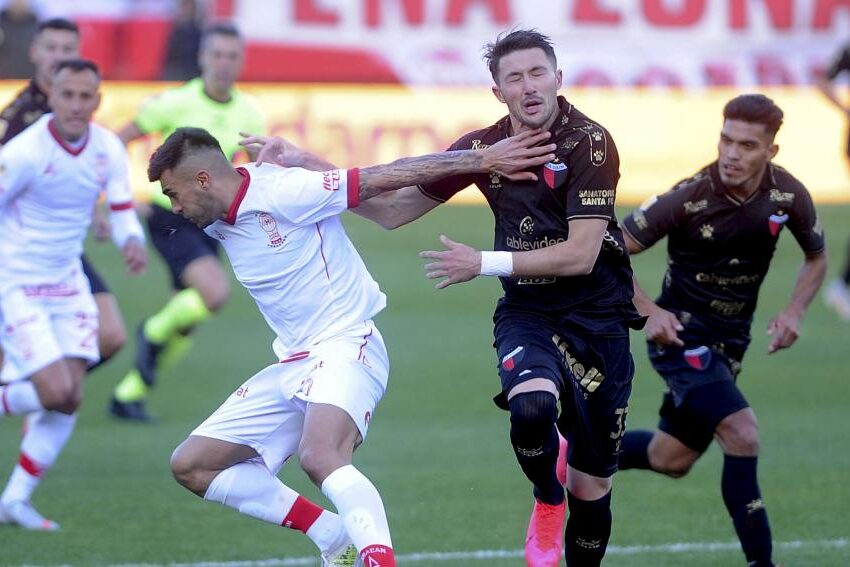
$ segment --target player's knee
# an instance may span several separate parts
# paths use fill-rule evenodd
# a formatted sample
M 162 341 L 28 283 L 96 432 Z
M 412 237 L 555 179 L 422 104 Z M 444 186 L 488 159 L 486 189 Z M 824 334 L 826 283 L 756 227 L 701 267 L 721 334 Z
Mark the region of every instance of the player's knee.
M 197 289 L 206 308 L 211 312 L 217 311 L 226 305 L 230 296 L 230 286 L 225 277 L 219 278 L 212 278 Z
M 723 437 L 725 452 L 729 454 L 740 456 L 758 456 L 760 445 L 757 425 L 753 423 L 748 423 L 726 431 Z
M 70 414 L 77 410 L 82 400 L 82 395 L 69 380 L 51 380 L 43 382 L 41 386 L 38 390 L 39 394 L 39 399 L 43 407 L 47 410 Z
M 308 446 L 301 445 L 298 450 L 298 455 L 300 466 L 312 481 L 318 485 L 320 485 L 328 475 L 341 466 L 347 464 L 343 458 L 334 451 L 322 447 Z
M 557 401 L 554 395 L 548 392 L 537 391 L 518 394 L 508 401 L 512 429 L 549 431 L 555 422 L 557 410 Z
M 179 484 L 194 493 L 202 496 L 206 493 L 210 480 L 206 474 L 200 462 L 191 452 L 184 449 L 182 444 L 173 453 L 171 457 L 170 464 L 172 475 Z
M 511 441 L 516 450 L 533 447 L 540 447 L 552 432 L 556 420 L 557 410 L 557 401 L 554 395 L 548 392 L 535 391 L 519 394 L 510 399 L 508 403 L 510 412 L 511 427 L 510 432 Z
M 667 455 L 654 451 L 650 448 L 648 456 L 651 469 L 657 472 L 673 478 L 679 478 L 683 477 L 689 473 L 696 459 L 688 455 Z

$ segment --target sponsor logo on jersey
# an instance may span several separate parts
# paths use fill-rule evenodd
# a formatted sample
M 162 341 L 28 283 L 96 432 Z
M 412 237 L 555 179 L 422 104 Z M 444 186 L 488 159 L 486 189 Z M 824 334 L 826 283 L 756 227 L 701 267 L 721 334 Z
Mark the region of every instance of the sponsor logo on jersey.
M 506 371 L 512 371 L 516 366 L 516 364 L 522 360 L 524 356 L 524 346 L 518 346 L 512 351 L 506 355 L 502 358 L 501 363 L 502 368 Z
M 526 216 L 520 221 L 519 227 L 520 233 L 524 236 L 530 236 L 534 231 L 534 222 L 531 216 Z
M 693 349 L 688 349 L 684 351 L 684 360 L 688 365 L 697 370 L 705 370 L 710 363 L 712 354 L 708 346 L 703 345 Z
M 327 191 L 338 191 L 340 184 L 340 174 L 339 170 L 332 170 L 323 172 L 323 189 Z
M 778 190 L 774 188 L 769 190 L 769 200 L 772 202 L 788 204 L 789 205 L 793 203 L 795 198 L 795 194 L 791 192 L 783 192 Z
M 769 229 L 772 236 L 776 237 L 780 232 L 784 224 L 788 221 L 789 217 L 788 214 L 784 214 L 780 211 L 778 214 L 774 214 L 769 217 Z
M 686 214 L 693 214 L 703 210 L 707 208 L 708 204 L 707 199 L 696 201 L 687 201 L 683 203 L 683 209 Z

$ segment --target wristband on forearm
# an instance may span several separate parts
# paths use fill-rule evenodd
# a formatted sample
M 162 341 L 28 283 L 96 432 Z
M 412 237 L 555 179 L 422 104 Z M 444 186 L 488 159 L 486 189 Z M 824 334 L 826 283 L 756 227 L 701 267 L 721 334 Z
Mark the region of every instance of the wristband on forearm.
M 481 251 L 481 262 L 480 275 L 506 277 L 510 277 L 513 272 L 513 261 L 511 252 L 501 251 Z

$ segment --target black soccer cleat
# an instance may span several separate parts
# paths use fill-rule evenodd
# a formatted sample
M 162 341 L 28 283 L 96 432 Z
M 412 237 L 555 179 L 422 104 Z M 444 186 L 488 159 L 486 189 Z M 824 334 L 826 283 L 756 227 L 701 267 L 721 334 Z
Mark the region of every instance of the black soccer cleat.
M 152 342 L 145 336 L 144 329 L 146 320 L 143 320 L 137 328 L 136 336 L 137 340 L 135 364 L 139 372 L 142 379 L 147 386 L 152 387 L 156 380 L 156 373 L 159 356 L 165 345 L 158 345 Z
M 155 420 L 147 412 L 144 400 L 139 400 L 131 402 L 119 402 L 114 396 L 111 400 L 109 408 L 109 414 L 116 418 L 128 421 L 132 421 L 148 423 Z

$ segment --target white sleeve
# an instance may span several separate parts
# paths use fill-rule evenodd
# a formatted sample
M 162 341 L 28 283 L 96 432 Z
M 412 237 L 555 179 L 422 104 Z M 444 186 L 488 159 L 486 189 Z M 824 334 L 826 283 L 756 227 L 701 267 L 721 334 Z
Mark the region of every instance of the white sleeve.
M 347 209 L 356 207 L 359 203 L 359 169 L 335 170 L 320 172 L 296 168 L 282 168 L 277 175 L 275 189 L 270 197 L 273 205 L 282 216 L 294 224 L 299 225 L 309 224 L 342 213 Z
M 110 155 L 110 177 L 106 187 L 106 198 L 109 209 L 109 217 L 112 240 L 120 250 L 130 238 L 135 237 L 143 243 L 145 242 L 144 231 L 136 213 L 129 181 L 129 161 L 123 146 L 119 148 L 114 147 Z
M 0 207 L 4 206 L 23 192 L 36 177 L 39 170 L 37 166 L 35 157 L 31 149 L 27 151 L 27 143 L 19 135 L 0 149 Z

